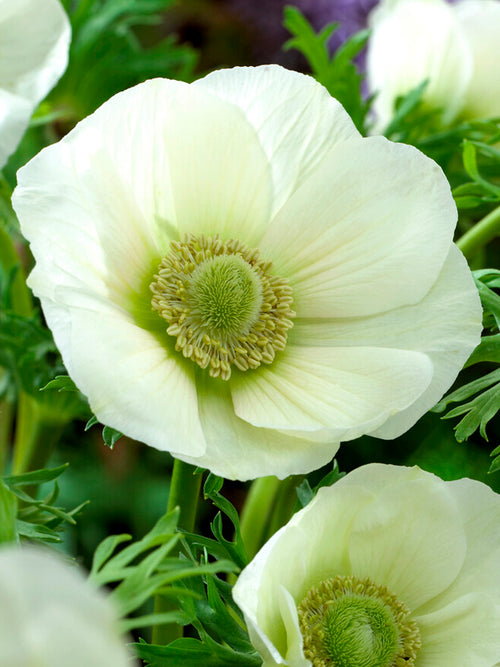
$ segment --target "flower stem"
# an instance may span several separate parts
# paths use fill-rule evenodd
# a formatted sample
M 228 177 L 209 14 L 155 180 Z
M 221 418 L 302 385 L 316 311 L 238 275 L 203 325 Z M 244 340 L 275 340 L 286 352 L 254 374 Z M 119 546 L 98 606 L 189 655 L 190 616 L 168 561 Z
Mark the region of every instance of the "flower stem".
M 189 532 L 193 531 L 195 522 L 202 477 L 201 473 L 195 474 L 196 467 L 175 459 L 173 469 L 167 508 L 167 513 L 177 507 L 180 508 L 178 527 Z M 154 625 L 152 632 L 152 643 L 158 645 L 164 645 L 182 637 L 182 627 L 176 624 Z M 160 613 L 174 610 L 172 602 L 158 594 L 155 598 L 154 613 Z
M 16 271 L 9 286 L 10 306 L 15 313 L 25 316 L 31 315 L 33 307 L 31 295 L 27 286 L 20 259 L 5 223 L 0 221 L 0 263 L 5 276 L 10 276 L 12 271 Z M 19 390 L 16 434 L 15 439 L 17 447 L 24 447 L 18 444 L 21 440 L 24 444 L 24 436 L 34 423 L 35 401 L 23 391 Z M 12 415 L 12 407 L 7 406 L 4 401 L 2 405 L 2 415 L 5 420 L 2 426 L 2 451 L 1 456 L 5 465 L 7 455 L 8 443 L 5 439 L 10 434 Z
M 305 476 L 303 475 L 295 475 L 287 478 L 281 482 L 279 488 L 268 531 L 266 538 L 266 542 L 276 532 L 289 521 L 297 501 L 296 487 L 301 483 Z
M 463 253 L 468 259 L 495 237 L 500 235 L 500 206 L 489 213 L 469 230 L 457 241 L 457 245 Z
M 8 460 L 11 437 L 11 432 L 13 420 L 13 403 L 7 398 L 5 398 L 0 401 L 0 476 L 5 473 L 6 465 Z M 0 379 L 3 372 L 0 368 Z
M 266 538 L 269 523 L 281 483 L 279 479 L 273 476 L 259 478 L 254 481 L 251 486 L 242 511 L 240 522 L 240 528 L 243 542 L 250 560 L 255 555 L 260 547 L 264 542 Z

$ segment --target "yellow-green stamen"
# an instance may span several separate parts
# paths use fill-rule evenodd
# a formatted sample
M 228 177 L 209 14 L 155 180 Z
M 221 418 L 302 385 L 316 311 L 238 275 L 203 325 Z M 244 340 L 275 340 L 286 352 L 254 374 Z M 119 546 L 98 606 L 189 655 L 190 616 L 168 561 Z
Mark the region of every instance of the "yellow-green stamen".
M 176 349 L 203 368 L 208 368 L 211 376 L 228 380 L 233 366 L 242 371 L 272 363 L 277 351 L 285 349 L 288 329 L 293 325 L 291 319 L 296 314 L 291 310 L 292 292 L 287 280 L 271 274 L 272 262 L 260 260 L 258 252 L 235 240 L 222 241 L 218 236 L 210 237 L 188 235 L 179 242 L 171 241 L 171 250 L 162 260 L 152 283 L 152 307 L 168 322 L 167 333 L 176 337 Z
M 351 576 L 339 576 L 321 582 L 309 591 L 298 607 L 299 624 L 303 638 L 304 656 L 311 661 L 313 667 L 411 667 L 415 665 L 416 656 L 421 645 L 420 635 L 417 624 L 411 618 L 408 608 L 384 587 L 377 585 L 367 578 L 361 579 Z

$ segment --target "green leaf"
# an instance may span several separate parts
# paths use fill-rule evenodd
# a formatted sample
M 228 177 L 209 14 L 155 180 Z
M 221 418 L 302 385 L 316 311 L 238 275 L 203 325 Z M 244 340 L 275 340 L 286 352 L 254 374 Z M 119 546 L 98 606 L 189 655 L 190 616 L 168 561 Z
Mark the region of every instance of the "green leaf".
M 173 612 L 154 613 L 142 616 L 131 618 L 120 622 L 120 631 L 125 634 L 130 632 L 132 630 L 146 627 L 157 626 L 165 624 L 176 624 L 184 626 L 188 624 L 191 620 L 181 611 L 171 611 Z
M 19 536 L 31 540 L 40 540 L 44 542 L 61 542 L 59 534 L 63 523 L 75 524 L 74 517 L 86 506 L 87 501 L 69 511 L 54 505 L 59 495 L 59 490 L 56 480 L 67 468 L 68 463 L 56 468 L 39 470 L 21 474 L 4 476 L 3 483 L 20 502 L 18 508 L 16 524 L 16 529 Z M 39 499 L 30 495 L 33 489 L 35 494 L 39 485 L 54 481 L 54 487 L 45 498 Z
M 77 392 L 79 391 L 73 381 L 69 376 L 65 375 L 59 375 L 49 382 L 43 387 L 41 387 L 40 391 L 52 390 Z
M 113 535 L 106 538 L 99 544 L 94 553 L 90 575 L 95 576 L 99 570 L 101 570 L 105 563 L 115 551 L 117 547 L 124 542 L 132 539 L 132 536 L 127 534 L 123 534 L 119 535 Z
M 468 367 L 481 362 L 489 362 L 500 363 L 500 334 L 496 334 L 489 336 L 483 336 L 480 343 L 476 348 L 466 363 L 466 367 Z
M 233 526 L 235 539 L 231 541 L 226 539 L 223 535 L 223 526 L 221 513 L 219 512 L 211 524 L 212 532 L 218 543 L 222 545 L 226 551 L 230 559 L 241 568 L 245 567 L 249 560 L 242 540 L 239 522 L 239 517 L 238 513 L 232 504 L 220 493 L 224 480 L 210 473 L 204 485 L 204 496 L 208 499 L 228 517 Z
M 424 92 L 428 84 L 427 79 L 407 93 L 396 100 L 395 113 L 390 123 L 384 131 L 385 136 L 390 137 L 394 135 L 404 133 L 404 125 L 409 116 L 420 106 Z
M 102 433 L 104 444 L 113 450 L 115 444 L 123 435 L 121 432 L 108 426 L 104 426 Z
M 37 525 L 18 519 L 16 521 L 16 531 L 19 536 L 29 540 L 46 542 L 49 543 L 57 543 L 61 542 L 60 536 L 54 531 L 43 525 Z
M 330 57 L 327 41 L 338 27 L 337 23 L 330 24 L 317 34 L 308 21 L 296 7 L 288 6 L 284 10 L 284 26 L 293 36 L 285 43 L 284 49 L 296 49 L 304 55 L 316 80 L 327 88 L 330 94 L 342 104 L 349 114 L 358 129 L 363 133 L 366 116 L 372 100 L 364 100 L 361 91 L 362 76 L 358 71 L 353 60 L 365 46 L 369 35 L 368 31 L 359 32 L 346 40 L 334 54 Z
M 3 478 L 4 482 L 9 486 L 37 485 L 53 481 L 65 472 L 69 465 L 68 462 L 58 467 L 50 469 L 43 469 L 17 475 L 8 475 Z
M 255 654 L 247 654 L 236 652 L 231 649 L 212 642 L 208 645 L 196 639 L 190 638 L 181 638 L 166 646 L 158 646 L 143 644 L 133 644 L 134 649 L 139 658 L 143 659 L 149 667 L 202 667 L 249 667 L 259 667 L 263 661 Z
M 115 443 L 124 435 L 119 431 L 106 425 L 103 425 L 102 435 L 104 444 L 113 450 Z M 85 426 L 85 431 L 89 430 L 93 425 L 100 424 L 96 416 L 92 416 L 87 422 Z
M 497 456 L 492 462 L 490 467 L 488 471 L 489 474 L 496 472 L 500 469 L 500 456 Z

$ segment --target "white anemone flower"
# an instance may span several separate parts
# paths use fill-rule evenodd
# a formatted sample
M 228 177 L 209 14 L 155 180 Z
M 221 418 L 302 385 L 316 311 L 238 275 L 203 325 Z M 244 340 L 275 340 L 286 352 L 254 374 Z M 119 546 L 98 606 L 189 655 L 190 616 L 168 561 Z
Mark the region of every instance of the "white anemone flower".
M 15 150 L 28 126 L 31 115 L 40 102 L 55 85 L 67 67 L 69 46 L 71 33 L 69 21 L 61 5 L 59 0 L 0 0 L 0 169 L 4 166 L 8 158 Z
M 103 593 L 92 586 L 78 569 L 69 565 L 56 555 L 34 548 L 21 549 L 17 546 L 1 546 L 0 551 L 0 664 L 7 667 L 132 667 L 131 656 L 126 649 L 126 638 L 120 636 L 116 611 Z
M 252 642 L 267 666 L 284 665 L 291 667 L 404 667 L 493 667 L 500 663 L 500 497 L 484 484 L 468 479 L 446 482 L 417 468 L 372 464 L 354 470 L 331 487 L 321 489 L 311 503 L 299 512 L 264 545 L 239 577 L 232 594 L 244 614 Z
M 367 73 L 369 89 L 376 94 L 373 107 L 379 128 L 385 127 L 393 116 L 396 99 L 427 80 L 423 101 L 427 106 L 442 110 L 441 122 L 446 125 L 457 119 L 489 118 L 500 115 L 500 79 L 498 75 L 498 64 L 500 60 L 500 2 L 496 0 L 465 0 L 452 4 L 442 0 L 382 0 L 369 16 L 371 32 L 367 54 Z
M 332 459 L 340 442 L 368 433 L 389 439 L 405 431 L 442 396 L 479 340 L 481 308 L 469 269 L 452 240 L 457 215 L 448 184 L 440 168 L 413 147 L 391 143 L 381 137 L 362 139 L 342 106 L 311 78 L 274 65 L 218 71 L 192 84 L 156 79 L 116 95 L 56 144 L 45 149 L 19 172 L 13 203 L 37 263 L 28 281 L 40 301 L 71 378 L 87 397 L 98 419 L 134 438 L 233 480 L 269 475 L 286 476 L 318 468 Z

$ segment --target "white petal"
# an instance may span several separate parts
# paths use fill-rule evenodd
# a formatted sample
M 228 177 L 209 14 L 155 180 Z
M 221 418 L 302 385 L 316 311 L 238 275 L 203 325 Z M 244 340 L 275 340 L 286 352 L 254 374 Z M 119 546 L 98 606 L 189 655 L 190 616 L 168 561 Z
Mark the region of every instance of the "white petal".
M 310 348 L 289 346 L 273 365 L 259 368 L 258 374 L 242 373 L 231 380 L 231 389 L 236 415 L 256 426 L 270 428 L 308 430 L 328 429 L 332 438 L 339 440 L 351 439 L 371 430 L 383 422 L 391 415 L 411 404 L 426 388 L 432 375 L 432 364 L 426 356 L 419 353 L 377 348 Z
M 8 158 L 15 150 L 28 126 L 33 109 L 31 102 L 8 91 L 0 89 L 0 170 L 6 163 Z
M 70 36 L 69 21 L 58 0 L 46 0 L 42 3 L 38 0 L 0 0 L 0 42 L 1 46 L 0 69 L 0 169 L 4 166 L 8 158 L 16 148 L 28 126 L 29 120 L 37 104 L 43 99 L 56 83 L 67 67 Z
M 0 550 L 0 587 L 2 603 L 0 610 L 0 664 L 12 667 L 66 667 L 70 664 L 75 667 L 131 666 L 130 657 L 125 648 L 126 638 L 120 638 L 117 627 L 117 614 L 109 600 L 86 581 L 78 569 L 65 563 L 56 554 L 34 549 L 3 546 Z
M 462 479 L 446 483 L 447 487 L 454 498 L 460 513 L 465 532 L 467 543 L 466 557 L 459 576 L 449 588 L 437 599 L 430 602 L 426 610 L 443 606 L 468 593 L 481 592 L 490 596 L 499 604 L 500 600 L 500 496 L 487 486 L 477 481 L 468 479 Z
M 93 292 L 108 296 L 122 306 L 128 307 L 145 295 L 149 305 L 150 299 L 148 286 L 171 239 L 177 237 L 167 155 L 156 137 L 161 136 L 166 122 L 163 111 L 168 101 L 189 87 L 177 82 L 156 80 L 147 82 L 117 95 L 81 123 L 60 142 L 45 149 L 18 173 L 18 185 L 12 198 L 24 234 L 30 242 L 37 264 L 30 283 L 38 296 L 46 295 L 53 299 L 54 283 L 74 288 L 87 286 Z
M 190 86 L 186 94 L 176 96 L 169 104 L 172 121 L 166 124 L 162 137 L 172 167 L 171 176 L 173 195 L 178 227 L 181 234 L 186 233 L 212 235 L 219 233 L 223 239 L 235 238 L 253 247 L 257 245 L 269 222 L 272 200 L 272 182 L 269 162 L 261 146 L 256 131 L 237 106 L 224 101 L 200 88 Z
M 473 57 L 473 74 L 466 92 L 464 116 L 472 118 L 487 118 L 500 115 L 500 78 L 498 74 L 498 63 L 500 59 L 500 41 L 498 37 L 500 33 L 500 3 L 495 0 L 465 0 L 453 6 L 454 11 L 460 22 Z
M 43 310 L 69 373 L 76 384 L 89 400 L 91 408 L 100 421 L 132 437 L 158 449 L 169 451 L 175 456 L 179 448 L 185 455 L 198 456 L 205 451 L 205 443 L 197 411 L 197 401 L 192 366 L 170 348 L 166 341 L 169 337 L 160 331 L 150 332 L 139 327 L 124 313 L 104 302 L 100 302 L 84 294 L 79 296 L 72 294 L 75 298 L 68 308 L 44 299 Z
M 336 347 L 369 345 L 419 351 L 427 354 L 433 364 L 433 377 L 428 389 L 408 408 L 391 417 L 371 435 L 384 438 L 394 438 L 408 430 L 419 418 L 437 402 L 452 384 L 466 360 L 480 340 L 482 313 L 479 297 L 467 264 L 459 250 L 453 245 L 441 273 L 429 292 L 418 305 L 399 308 L 380 315 L 362 318 L 321 320 L 296 320 L 290 334 L 290 344 L 298 345 Z
M 498 629 L 500 625 L 500 608 L 487 594 L 471 593 L 432 613 L 415 618 L 421 633 L 422 645 L 417 658 L 419 667 L 449 667 L 453 665 L 457 667 L 493 667 L 500 663 L 500 645 L 498 637 Z
M 1 0 L 0 5 L 0 42 L 2 46 L 2 54 L 0 60 L 0 87 L 32 102 L 32 109 L 43 99 L 59 79 L 67 67 L 70 36 L 70 23 L 58 0 L 15 0 Z
M 292 474 L 299 474 L 311 471 L 329 462 L 338 450 L 338 442 L 330 436 L 318 439 L 314 437 L 314 433 L 292 434 L 271 429 L 255 427 L 238 417 L 235 413 L 229 391 L 229 384 L 221 380 L 214 380 L 203 372 L 198 374 L 197 383 L 200 419 L 208 448 L 202 458 L 188 460 L 194 464 L 209 468 L 213 472 L 228 479 L 246 480 L 268 475 L 274 475 L 282 479 Z
M 349 540 L 349 553 L 353 574 L 362 577 L 368 577 L 380 585 L 384 585 L 412 611 L 447 588 L 455 579 L 459 573 L 465 558 L 466 548 L 466 539 L 457 506 L 445 483 L 431 475 L 392 485 L 381 491 L 373 502 L 365 506 L 354 519 Z
M 299 317 L 339 317 L 369 315 L 420 301 L 435 281 L 449 251 L 457 215 L 447 180 L 439 167 L 413 147 L 389 142 L 380 136 L 337 145 L 318 169 L 288 201 L 271 225 L 261 243 L 262 250 L 273 261 L 275 273 L 289 278 L 294 292 L 294 307 Z
M 350 118 L 341 105 L 319 84 L 311 77 L 287 70 L 275 64 L 252 68 L 243 67 L 216 71 L 194 84 L 240 107 L 256 130 L 264 150 L 271 164 L 274 187 L 273 214 L 277 212 L 291 194 L 315 168 L 327 152 L 336 144 L 359 135 Z
M 459 113 L 464 102 L 464 93 L 472 75 L 472 59 L 465 37 L 451 7 L 443 0 L 383 0 L 370 15 L 371 36 L 368 43 L 367 60 L 367 70 L 369 90 L 377 94 L 373 107 L 378 120 L 379 129 L 385 127 L 392 118 L 396 99 L 425 81 L 429 81 L 423 99 L 433 107 L 444 109 L 443 122 L 448 123 Z
M 303 639 L 300 631 L 298 615 L 296 603 L 288 591 L 283 587 L 281 587 L 279 601 L 281 613 L 287 636 L 287 663 L 295 667 L 312 667 L 311 662 L 305 658 L 303 650 Z

